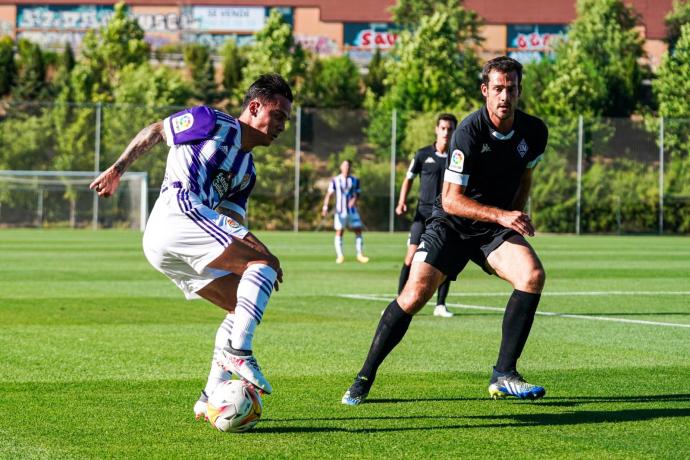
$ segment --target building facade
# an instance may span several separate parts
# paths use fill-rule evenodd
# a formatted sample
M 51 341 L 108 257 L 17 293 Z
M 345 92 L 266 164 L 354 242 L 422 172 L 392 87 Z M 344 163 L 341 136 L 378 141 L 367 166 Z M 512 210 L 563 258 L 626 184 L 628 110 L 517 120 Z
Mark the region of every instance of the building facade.
M 144 29 L 146 39 L 154 49 L 167 44 L 197 42 L 217 46 L 233 36 L 240 44 L 251 42 L 253 34 L 262 28 L 270 11 L 277 7 L 292 26 L 296 40 L 306 48 L 324 56 L 348 53 L 357 63 L 366 64 L 376 48 L 385 51 L 393 46 L 398 36 L 389 11 L 395 0 L 254 0 L 188 0 L 181 2 L 166 0 L 127 0 L 128 10 Z M 485 21 L 481 31 L 484 38 L 482 57 L 509 54 L 524 62 L 540 58 L 554 37 L 565 34 L 568 25 L 575 17 L 575 0 L 465 0 L 464 6 L 477 12 Z M 0 35 L 29 39 L 47 48 L 62 48 L 66 42 L 78 48 L 87 30 L 102 26 L 113 13 L 113 1 L 93 0 L 83 3 L 66 0 L 0 0 Z M 666 47 L 663 40 L 665 36 L 664 16 L 671 10 L 672 0 L 628 0 L 640 16 L 640 33 L 645 39 L 645 47 L 652 67 L 656 67 Z

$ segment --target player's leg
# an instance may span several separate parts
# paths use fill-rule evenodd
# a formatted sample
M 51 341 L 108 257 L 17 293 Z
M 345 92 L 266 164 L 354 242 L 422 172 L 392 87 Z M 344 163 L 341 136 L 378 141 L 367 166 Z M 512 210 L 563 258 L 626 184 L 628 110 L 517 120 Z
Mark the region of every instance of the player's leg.
M 438 288 L 436 305 L 434 309 L 434 316 L 449 318 L 455 315 L 447 309 L 446 304 L 446 300 L 449 290 L 451 279 L 446 279 Z
M 401 293 L 408 280 L 410 272 L 412 260 L 414 254 L 417 249 L 418 245 L 416 244 L 408 244 L 407 251 L 403 265 L 399 276 L 398 293 L 399 294 Z
M 232 278 L 225 277 L 214 280 L 195 293 L 230 311 L 234 310 L 235 314 L 234 322 L 227 345 L 223 349 L 220 363 L 225 369 L 238 375 L 267 393 L 271 393 L 272 387 L 263 375 L 254 357 L 252 344 L 255 330 L 261 321 L 277 278 L 279 266 L 277 259 L 270 254 L 263 253 L 240 240 L 234 240 L 219 256 L 207 266 L 211 269 L 228 271 L 240 277 L 237 283 L 233 284 Z
M 545 391 L 544 387 L 528 384 L 517 371 L 517 363 L 529 335 L 545 281 L 545 271 L 536 253 L 526 240 L 521 235 L 514 235 L 487 256 L 487 263 L 497 275 L 512 284 L 514 290 L 506 306 L 502 328 L 502 336 L 498 359 L 491 379 L 490 392 L 493 397 L 501 397 L 507 395 L 533 399 L 544 397 Z
M 413 262 L 409 279 L 403 291 L 384 311 L 380 319 L 366 359 L 354 382 L 342 398 L 342 403 L 349 405 L 358 405 L 366 398 L 375 379 L 379 366 L 388 355 L 402 339 L 406 333 L 413 316 L 421 309 L 432 296 L 445 276 L 442 272 L 426 262 Z
M 356 259 L 361 263 L 368 263 L 370 259 L 363 254 L 363 244 L 362 227 L 354 227 L 353 230 L 355 234 L 355 239 Z
M 399 279 L 398 294 L 401 293 L 409 277 L 410 269 L 413 257 L 421 241 L 421 236 L 425 229 L 424 220 L 421 215 L 416 214 L 411 226 L 408 241 L 407 251 Z
M 343 233 L 344 225 L 343 221 L 342 216 L 335 212 L 334 219 L 334 226 L 335 230 L 334 245 L 336 253 L 336 263 L 340 264 L 344 262 L 343 243 Z
M 222 358 L 222 349 L 228 344 L 233 327 L 235 318 L 234 311 L 236 300 L 235 295 L 240 279 L 238 275 L 231 273 L 212 282 L 213 286 L 202 292 L 206 299 L 217 305 L 225 305 L 226 314 L 216 333 L 210 371 L 204 389 L 194 407 L 194 413 L 197 420 L 203 418 L 207 420 L 207 408 L 208 398 L 219 383 L 231 379 L 232 374 L 224 369 L 219 363 Z M 231 305 L 233 308 L 226 308 Z

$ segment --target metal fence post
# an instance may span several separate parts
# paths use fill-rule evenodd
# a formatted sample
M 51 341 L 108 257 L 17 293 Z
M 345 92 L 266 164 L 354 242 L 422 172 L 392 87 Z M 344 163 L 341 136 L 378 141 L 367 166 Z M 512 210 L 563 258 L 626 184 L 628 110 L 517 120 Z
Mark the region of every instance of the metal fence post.
M 664 148 L 664 118 L 660 117 L 659 140 L 659 235 L 663 235 L 664 219 Z
M 100 154 L 101 120 L 101 115 L 102 103 L 98 102 L 96 106 L 95 144 L 94 161 L 94 178 L 99 174 L 100 168 Z M 93 230 L 97 230 L 98 226 L 98 195 L 95 190 L 93 193 L 93 215 L 92 226 Z
M 300 175 L 301 153 L 301 106 L 298 106 L 296 111 L 295 130 L 295 161 L 294 205 L 294 214 L 293 231 L 298 233 L 299 215 L 299 187 Z
M 581 193 L 582 171 L 583 136 L 583 119 L 582 115 L 578 115 L 578 147 L 577 151 L 578 155 L 577 164 L 577 178 L 576 207 L 576 234 L 580 236 L 581 228 Z
M 395 197 L 395 168 L 396 160 L 397 118 L 397 110 L 393 108 L 392 114 L 391 137 L 391 159 L 390 182 L 390 187 L 389 194 L 390 192 L 389 213 L 389 232 L 394 232 L 394 219 Z

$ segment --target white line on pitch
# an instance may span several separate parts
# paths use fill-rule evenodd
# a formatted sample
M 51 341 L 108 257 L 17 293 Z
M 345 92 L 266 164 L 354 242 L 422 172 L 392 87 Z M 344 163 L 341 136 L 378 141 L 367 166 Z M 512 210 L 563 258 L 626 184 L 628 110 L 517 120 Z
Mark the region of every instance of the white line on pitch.
M 690 296 L 690 291 L 563 291 L 557 292 L 550 291 L 543 293 L 542 297 L 559 296 L 653 296 L 657 295 L 680 296 Z M 448 296 L 465 297 L 489 297 L 510 295 L 509 291 L 505 292 L 494 292 L 490 293 L 484 292 L 469 292 L 449 293 Z
M 598 321 L 606 321 L 624 323 L 650 325 L 673 327 L 690 328 L 690 324 L 672 323 L 629 319 L 610 317 L 570 314 L 553 312 L 537 311 L 536 315 Z M 503 312 L 505 308 L 461 304 L 446 303 L 446 307 L 451 307 L 463 309 Z M 366 300 L 383 301 L 390 300 L 390 297 L 386 297 L 373 295 L 349 294 L 341 294 L 340 297 L 362 300 Z

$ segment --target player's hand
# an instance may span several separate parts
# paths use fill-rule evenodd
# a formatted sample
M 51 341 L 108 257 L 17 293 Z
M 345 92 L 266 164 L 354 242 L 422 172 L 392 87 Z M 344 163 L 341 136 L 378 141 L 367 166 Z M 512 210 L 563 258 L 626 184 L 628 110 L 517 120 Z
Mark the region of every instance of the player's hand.
M 111 166 L 97 177 L 89 186 L 90 189 L 96 191 L 99 197 L 110 197 L 117 189 L 120 182 L 121 174 Z
M 524 236 L 534 236 L 535 229 L 528 215 L 520 211 L 504 211 L 498 220 L 499 224 L 507 228 L 514 230 Z
M 323 218 L 324 217 L 327 216 L 328 212 L 328 206 L 326 205 L 325 204 L 322 208 L 321 214 Z
M 396 215 L 400 215 L 404 214 L 407 210 L 407 208 L 406 203 L 399 203 L 395 209 L 395 211 Z

